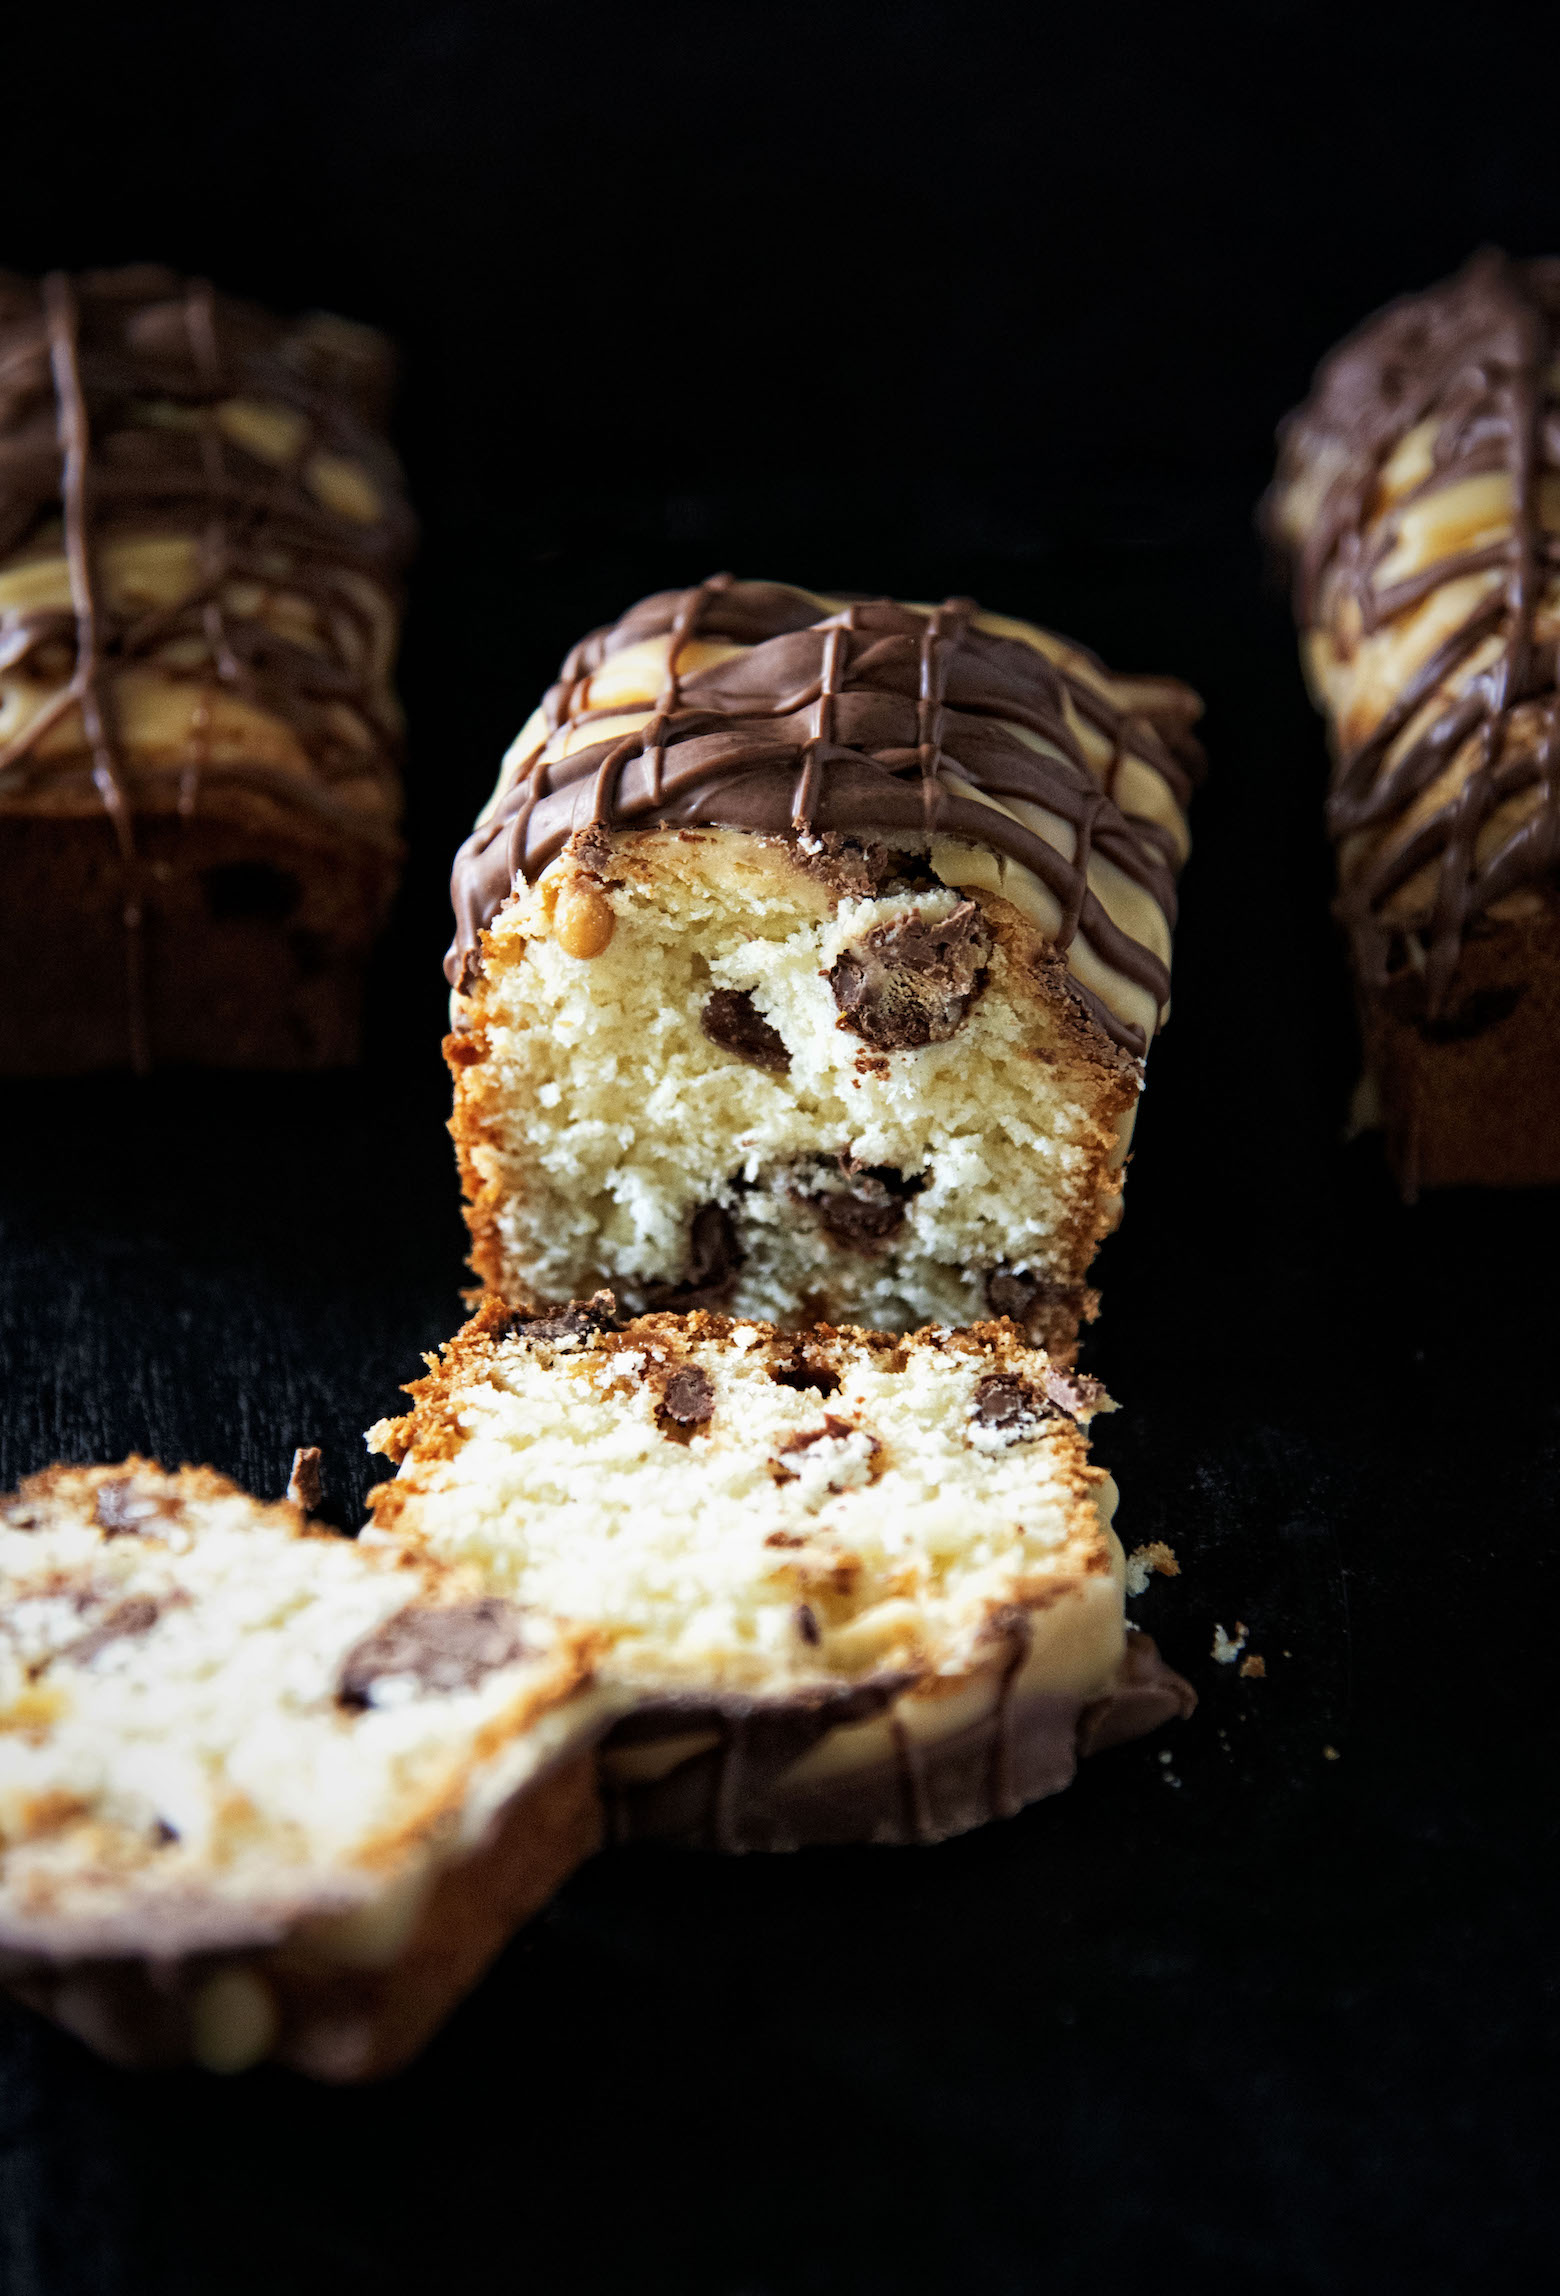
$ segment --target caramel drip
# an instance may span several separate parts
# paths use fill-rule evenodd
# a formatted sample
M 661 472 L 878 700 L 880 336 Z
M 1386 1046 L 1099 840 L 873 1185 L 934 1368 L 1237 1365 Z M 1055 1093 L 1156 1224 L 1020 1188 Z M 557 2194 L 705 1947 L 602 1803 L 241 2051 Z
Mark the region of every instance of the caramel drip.
M 824 616 L 807 593 L 720 575 L 688 591 L 651 597 L 573 648 L 542 707 L 543 735 L 457 858 L 451 887 L 458 932 L 446 966 L 452 982 L 466 980 L 481 934 L 515 886 L 535 879 L 573 834 L 594 825 L 640 827 L 698 824 L 810 839 L 829 833 L 900 844 L 938 833 L 997 850 L 1024 865 L 1056 896 L 1063 948 L 1081 936 L 1104 963 L 1164 1003 L 1170 986 L 1165 965 L 1115 924 L 1087 882 L 1095 853 L 1148 892 L 1170 922 L 1175 912 L 1171 839 L 1161 823 L 1125 816 L 1093 775 L 1068 717 L 1070 706 L 1105 731 L 1115 772 L 1127 748 L 1127 720 L 1078 677 L 1023 642 L 977 629 L 974 602 L 960 597 L 924 614 L 883 599 L 857 599 Z M 551 759 L 559 737 L 589 725 L 589 679 L 615 651 L 664 635 L 668 670 L 654 710 L 641 728 Z M 1131 722 L 1131 743 L 1184 803 L 1191 777 L 1155 728 L 1140 717 Z M 696 632 L 735 641 L 745 653 L 684 677 L 675 665 Z M 1070 858 L 1006 808 L 1011 799 L 1031 803 L 1073 825 L 1076 846 Z M 1076 992 L 1116 1042 L 1138 1056 L 1147 1037 L 1075 982 Z M 1018 739 L 1015 726 L 1040 735 L 1044 753 Z M 998 801 L 981 803 L 953 784 L 955 778 Z
M 1296 611 L 1305 625 L 1338 630 L 1353 612 L 1367 637 L 1385 630 L 1455 579 L 1503 568 L 1500 592 L 1477 602 L 1408 683 L 1366 739 L 1338 742 L 1327 820 L 1335 840 L 1376 833 L 1347 869 L 1338 907 L 1355 946 L 1364 988 L 1379 994 L 1420 960 L 1426 1018 L 1445 1013 L 1469 928 L 1518 888 L 1552 884 L 1560 862 L 1559 703 L 1555 639 L 1538 640 L 1534 623 L 1560 555 L 1542 520 L 1540 487 L 1545 467 L 1560 467 L 1560 423 L 1549 378 L 1560 317 L 1560 262 L 1517 263 L 1487 250 L 1450 283 L 1388 309 L 1322 365 L 1313 399 L 1284 427 L 1280 475 L 1267 515 L 1276 525 L 1286 491 L 1321 454 L 1338 468 L 1296 552 Z M 1511 480 L 1511 534 L 1499 542 L 1450 553 L 1408 578 L 1384 585 L 1378 577 L 1396 543 L 1402 511 L 1449 486 L 1497 470 Z M 1382 469 L 1403 437 L 1425 422 L 1435 424 L 1430 473 L 1378 521 L 1376 511 Z M 1434 893 L 1418 934 L 1421 949 L 1383 912 L 1396 893 L 1426 866 L 1434 867 Z M 1470 743 L 1474 757 L 1465 781 L 1403 839 L 1393 828 Z M 1480 854 L 1479 847 L 1499 806 L 1537 786 L 1538 805 Z M 1427 723 L 1387 766 L 1386 758 L 1417 714 L 1434 704 Z M 1497 657 L 1468 676 L 1468 661 L 1493 636 Z

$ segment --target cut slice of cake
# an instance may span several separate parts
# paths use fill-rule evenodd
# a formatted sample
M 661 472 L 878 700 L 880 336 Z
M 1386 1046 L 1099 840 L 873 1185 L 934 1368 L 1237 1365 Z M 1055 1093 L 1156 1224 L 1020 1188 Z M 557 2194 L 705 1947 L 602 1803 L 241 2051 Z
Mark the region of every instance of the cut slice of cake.
M 0 1503 L 0 1975 L 11 1990 L 120 2062 L 194 2061 L 227 2071 L 270 2057 L 331 2080 L 380 2074 L 410 2057 L 514 1929 L 597 1844 L 590 1637 L 515 1604 L 451 1564 L 362 1545 L 310 1526 L 293 1504 L 262 1505 L 207 1468 L 170 1473 L 134 1457 L 115 1467 L 50 1468 Z
M 654 597 L 582 642 L 506 759 L 497 792 L 454 869 L 453 1117 L 479 1276 L 514 1305 L 556 1304 L 605 1284 L 632 1310 L 718 1308 L 794 1327 L 822 1319 L 898 1330 L 1009 1313 L 1058 1354 L 1074 1347 L 1093 1252 L 1115 1223 L 1145 1056 L 1168 1007 L 1174 873 L 1184 857 L 1196 697 L 1169 679 L 1118 679 L 1068 641 L 956 599 L 936 609 L 724 578 Z
M 372 1493 L 378 1527 L 362 1536 L 471 1575 L 492 1595 L 561 1621 L 597 1649 L 597 1683 L 621 1716 L 602 1750 L 603 1783 L 615 1835 L 657 1834 L 732 1849 L 788 1848 L 811 1842 L 938 1840 L 1063 1787 L 1083 1753 L 1191 1710 L 1192 1693 L 1124 1623 L 1122 1551 L 1111 1527 L 1115 1486 L 1088 1458 L 1084 1422 L 1109 1403 L 1096 1382 L 1059 1367 L 1006 1321 L 899 1337 L 823 1326 L 801 1335 L 704 1311 L 620 1320 L 604 1292 L 588 1304 L 531 1319 L 490 1299 L 413 1388 L 414 1410 L 371 1431 L 370 1446 L 401 1462 L 398 1477 Z

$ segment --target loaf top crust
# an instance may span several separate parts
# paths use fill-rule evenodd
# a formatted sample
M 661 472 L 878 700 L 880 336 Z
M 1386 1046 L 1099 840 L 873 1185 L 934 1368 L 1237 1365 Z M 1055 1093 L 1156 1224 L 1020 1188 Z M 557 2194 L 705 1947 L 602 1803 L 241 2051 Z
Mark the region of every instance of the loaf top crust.
M 455 864 L 452 891 L 458 924 L 449 977 L 459 984 L 500 906 L 583 830 L 705 825 L 797 839 L 808 850 L 833 837 L 927 851 L 945 883 L 987 886 L 1042 918 L 1098 1019 L 1117 1043 L 1140 1056 L 1167 1008 L 1175 871 L 1188 848 L 1184 809 L 1201 754 L 1190 732 L 1201 704 L 1173 679 L 1116 679 L 1080 647 L 957 598 L 935 606 L 835 596 L 719 575 L 689 590 L 656 594 L 580 642 L 506 757 L 495 794 Z

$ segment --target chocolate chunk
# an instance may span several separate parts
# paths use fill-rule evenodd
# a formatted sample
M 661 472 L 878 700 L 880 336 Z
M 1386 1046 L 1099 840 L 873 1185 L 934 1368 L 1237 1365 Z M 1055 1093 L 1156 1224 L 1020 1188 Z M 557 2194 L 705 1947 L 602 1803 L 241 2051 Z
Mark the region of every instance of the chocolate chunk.
M 680 1428 L 695 1429 L 707 1423 L 713 1414 L 715 1403 L 715 1387 L 706 1372 L 697 1366 L 686 1366 L 673 1373 L 662 1394 L 658 1416 L 672 1421 Z
M 295 1449 L 286 1497 L 307 1514 L 312 1514 L 320 1505 L 323 1496 L 322 1453 L 318 1446 L 302 1446 Z
M 809 1354 L 804 1341 L 797 1341 L 789 1362 L 771 1367 L 770 1376 L 778 1384 L 798 1392 L 814 1392 L 825 1398 L 838 1392 L 840 1381 L 837 1372 L 826 1363 Z
M 1085 1287 L 1061 1283 L 1029 1273 L 1018 1273 L 1000 1266 L 989 1273 L 986 1283 L 986 1300 L 993 1315 L 1008 1317 L 1022 1329 L 1031 1344 L 1066 1350 L 1074 1344 L 1078 1321 L 1093 1321 L 1098 1305 L 1098 1295 Z
M 584 1343 L 596 1334 L 616 1330 L 618 1321 L 616 1299 L 611 1291 L 603 1289 L 596 1292 L 588 1302 L 573 1302 L 560 1309 L 522 1318 L 518 1326 L 518 1336 L 528 1340 Z
M 606 875 L 612 861 L 612 842 L 609 830 L 602 823 L 591 823 L 571 836 L 567 842 L 567 850 L 580 869 L 599 879 Z
M 106 1645 L 116 1640 L 138 1636 L 147 1632 L 156 1624 L 164 1606 L 150 1595 L 130 1596 L 115 1605 L 87 1632 L 57 1653 L 57 1657 L 78 1665 L 88 1664 Z
M 1054 1413 L 1054 1406 L 1028 1382 L 1015 1374 L 997 1373 L 981 1378 L 973 1392 L 971 1418 L 982 1427 L 1011 1433 L 1015 1440 L 1021 1439 Z
M 842 1165 L 843 1186 L 793 1192 L 795 1199 L 811 1208 L 833 1240 L 845 1248 L 868 1252 L 891 1237 L 904 1225 L 907 1201 L 926 1184 L 922 1175 L 908 1177 L 892 1167 L 853 1167 L 847 1162 Z
M 1043 1376 L 1043 1385 L 1050 1400 L 1060 1410 L 1075 1418 L 1094 1412 L 1109 1400 L 1103 1383 L 1090 1375 L 1048 1367 Z
M 821 1640 L 821 1632 L 816 1615 L 810 1605 L 803 1603 L 797 1606 L 794 1613 L 794 1620 L 798 1636 L 806 1644 L 816 1647 Z
M 99 1485 L 94 1508 L 94 1519 L 107 1535 L 142 1534 L 177 1516 L 180 1510 L 177 1498 L 139 1485 L 133 1476 L 125 1475 Z
M 856 1431 L 851 1423 L 831 1414 L 826 1414 L 821 1426 L 800 1433 L 790 1438 L 779 1447 L 782 1455 L 803 1451 L 824 1440 L 842 1440 Z
M 677 1285 L 657 1284 L 646 1287 L 645 1296 L 648 1308 L 676 1312 L 721 1305 L 744 1259 L 730 1215 L 718 1204 L 706 1203 L 695 1212 L 691 1224 L 687 1278 Z
M 842 952 L 828 976 L 840 1017 L 839 1023 L 882 1052 L 920 1047 L 951 1038 L 960 1029 L 981 986 L 991 949 L 991 932 L 977 903 L 965 899 L 942 921 L 931 925 L 920 911 L 911 911 L 891 925 L 880 926 Z
M 336 1693 L 340 1704 L 354 1710 L 371 1706 L 375 1684 L 392 1677 L 411 1677 L 422 1692 L 445 1695 L 474 1686 L 488 1674 L 526 1655 L 521 1615 L 513 1605 L 496 1597 L 439 1609 L 408 1607 L 358 1643 L 343 1662 Z
M 788 1072 L 791 1059 L 783 1039 L 758 1010 L 748 992 L 720 989 L 712 993 L 701 1013 L 701 1030 L 710 1041 L 751 1065 L 779 1073 Z
M 838 898 L 868 898 L 878 893 L 897 862 L 885 846 L 834 831 L 795 840 L 792 849 L 797 868 L 825 884 Z
M 988 1276 L 986 1286 L 987 1301 L 994 1315 L 1008 1317 L 1020 1325 L 1026 1325 L 1037 1309 L 1044 1309 L 1058 1304 L 1065 1287 L 1027 1273 L 1018 1273 L 999 1267 Z

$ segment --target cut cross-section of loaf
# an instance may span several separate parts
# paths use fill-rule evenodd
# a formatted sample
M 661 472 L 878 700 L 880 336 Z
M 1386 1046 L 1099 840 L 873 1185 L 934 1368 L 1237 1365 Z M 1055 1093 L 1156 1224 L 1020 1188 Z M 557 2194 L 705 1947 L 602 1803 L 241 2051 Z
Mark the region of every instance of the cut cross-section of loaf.
M 0 1975 L 12 1990 L 121 2062 L 195 2061 L 230 2071 L 269 2056 L 331 2080 L 382 2073 L 411 2056 L 514 1928 L 596 1844 L 599 1811 L 592 1766 L 589 1640 L 436 1560 L 369 1548 L 310 1526 L 290 1502 L 265 1507 L 207 1468 L 170 1473 L 136 1457 L 114 1467 L 48 1469 L 0 1504 Z
M 1055 1351 L 1074 1345 L 1094 1249 L 1119 1216 L 1122 1178 L 1149 1042 L 1167 1012 L 1175 872 L 1184 856 L 1195 697 L 1169 679 L 1119 680 L 1066 640 L 955 599 L 935 609 L 723 578 L 649 599 L 581 643 L 507 758 L 496 794 L 454 870 L 454 1119 L 479 1275 L 515 1305 L 555 1304 L 605 1283 L 633 1310 L 719 1308 L 795 1326 L 822 1319 L 899 1330 L 1010 1313 Z
M 560 1619 L 594 1641 L 600 1692 L 621 1713 L 601 1756 L 612 1829 L 753 1850 L 824 1841 L 933 1841 L 1065 1786 L 1079 1754 L 1191 1710 L 1191 1692 L 1124 1623 L 1122 1553 L 1110 1525 L 1115 1486 L 1089 1461 L 1083 1423 L 1106 1402 L 1101 1388 L 1026 1346 L 1010 1321 L 898 1337 L 823 1326 L 801 1336 L 703 1311 L 619 1321 L 605 1293 L 587 1305 L 530 1319 L 490 1300 L 413 1389 L 414 1411 L 371 1432 L 371 1445 L 400 1462 L 399 1477 L 374 1492 L 379 1538 L 477 1576 L 491 1594 Z

